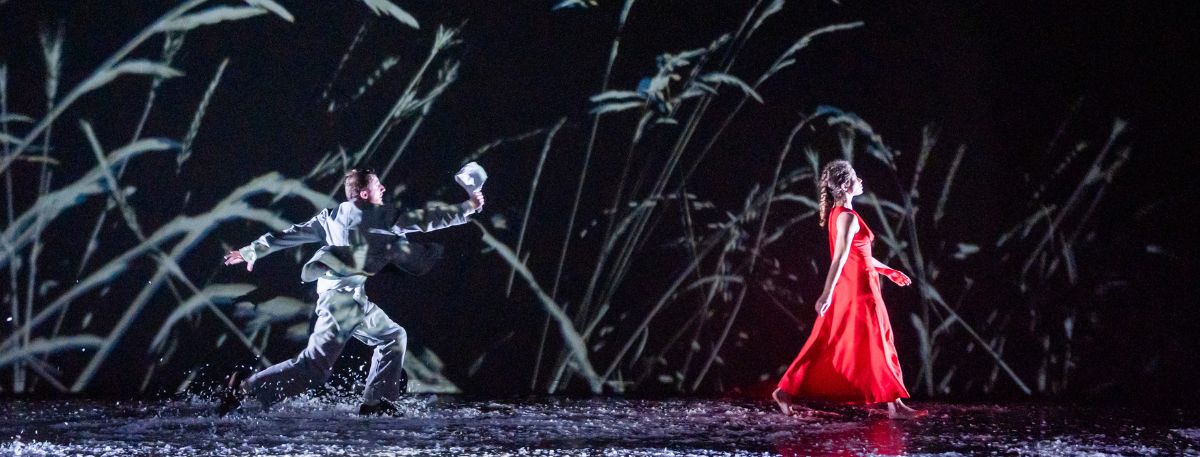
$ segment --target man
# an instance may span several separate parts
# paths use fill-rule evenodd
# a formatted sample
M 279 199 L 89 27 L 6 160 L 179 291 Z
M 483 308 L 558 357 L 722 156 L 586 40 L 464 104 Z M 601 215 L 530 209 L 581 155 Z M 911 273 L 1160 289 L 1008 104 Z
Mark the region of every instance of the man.
M 251 272 L 256 260 L 275 251 L 307 243 L 320 242 L 324 244 L 302 268 L 302 281 L 317 281 L 316 322 L 305 349 L 296 357 L 267 368 L 240 382 L 237 373 L 231 375 L 217 412 L 222 415 L 240 407 L 242 396 L 250 396 L 267 406 L 321 384 L 329 378 L 335 361 L 350 336 L 375 348 L 359 411 L 363 415 L 399 415 L 393 402 L 405 389 L 403 363 L 407 342 L 406 331 L 365 295 L 365 280 L 388 264 L 395 264 L 418 275 L 428 270 L 441 251 L 407 243 L 405 233 L 426 232 L 466 223 L 469 215 L 479 212 L 485 202 L 482 191 L 475 191 L 469 200 L 458 205 L 442 205 L 398 214 L 383 205 L 384 187 L 372 170 L 351 170 L 345 174 L 344 189 L 348 200 L 331 210 L 325 209 L 308 221 L 291 227 L 278 234 L 265 234 L 246 247 L 227 253 L 224 258 L 225 266 L 244 263 Z

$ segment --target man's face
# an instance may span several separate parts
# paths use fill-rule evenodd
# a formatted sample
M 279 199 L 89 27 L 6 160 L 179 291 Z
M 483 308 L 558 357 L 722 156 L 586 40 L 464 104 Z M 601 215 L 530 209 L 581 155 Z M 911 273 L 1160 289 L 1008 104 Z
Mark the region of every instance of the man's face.
M 368 185 L 359 192 L 359 199 L 364 200 L 377 205 L 382 205 L 384 193 L 386 189 L 380 182 L 376 175 L 372 174 Z

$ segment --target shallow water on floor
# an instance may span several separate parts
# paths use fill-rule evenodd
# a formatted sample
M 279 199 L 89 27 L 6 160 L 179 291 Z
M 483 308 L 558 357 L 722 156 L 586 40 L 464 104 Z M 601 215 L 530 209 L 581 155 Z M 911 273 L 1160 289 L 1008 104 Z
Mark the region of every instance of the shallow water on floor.
M 350 398 L 296 399 L 265 411 L 251 406 L 223 419 L 211 415 L 212 404 L 202 399 L 128 402 L 77 400 L 55 401 L 3 401 L 0 405 L 0 455 L 351 455 L 355 456 L 428 455 L 636 456 L 797 455 L 1200 455 L 1200 422 L 1194 412 L 1174 411 L 1154 413 L 1124 409 L 1088 409 L 1041 405 L 966 405 L 923 403 L 930 416 L 914 421 L 892 421 L 862 409 L 839 409 L 805 417 L 785 417 L 766 401 L 710 399 L 633 400 L 608 398 L 547 398 L 527 400 L 475 401 L 457 396 L 411 395 L 400 402 L 404 418 L 365 418 L 355 415 L 357 405 Z

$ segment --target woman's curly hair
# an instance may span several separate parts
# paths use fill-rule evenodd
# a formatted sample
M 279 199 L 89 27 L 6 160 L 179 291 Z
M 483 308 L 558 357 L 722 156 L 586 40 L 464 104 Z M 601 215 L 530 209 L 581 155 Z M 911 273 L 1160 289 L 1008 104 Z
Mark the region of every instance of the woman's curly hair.
M 844 160 L 834 160 L 825 165 L 821 174 L 819 185 L 819 226 L 825 227 L 831 204 L 840 204 L 846 200 L 846 189 L 852 185 L 853 168 L 849 162 Z

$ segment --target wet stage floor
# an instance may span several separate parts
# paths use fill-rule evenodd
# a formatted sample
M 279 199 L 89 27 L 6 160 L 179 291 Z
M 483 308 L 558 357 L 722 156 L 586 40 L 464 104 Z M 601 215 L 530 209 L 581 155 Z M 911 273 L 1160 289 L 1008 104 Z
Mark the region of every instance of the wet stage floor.
M 353 456 L 432 455 L 639 456 L 662 455 L 1089 455 L 1200 455 L 1200 413 L 1182 410 L 1151 413 L 1126 409 L 1028 405 L 963 405 L 917 403 L 931 414 L 919 420 L 896 422 L 855 409 L 822 416 L 784 417 L 767 401 L 700 399 L 651 400 L 550 398 L 531 400 L 477 401 L 451 396 L 423 394 L 406 397 L 401 403 L 405 418 L 358 418 L 352 399 L 298 399 L 265 411 L 252 407 L 223 419 L 211 416 L 211 404 L 202 400 L 129 402 L 0 400 L 0 455 L 348 455 Z

